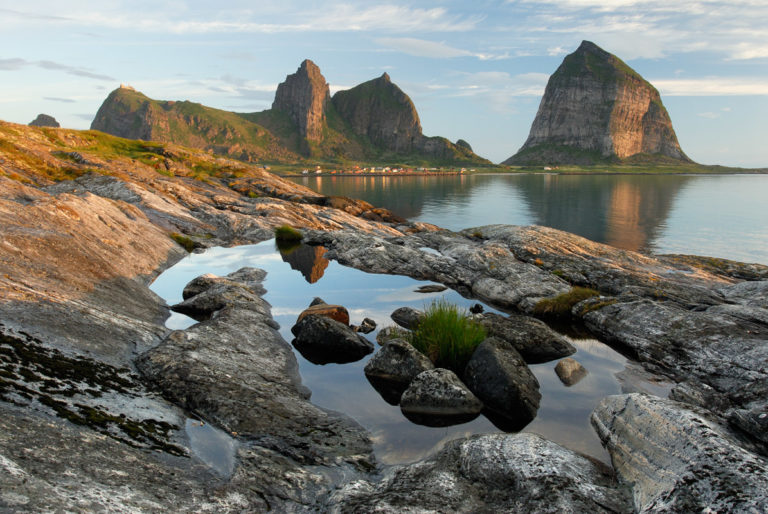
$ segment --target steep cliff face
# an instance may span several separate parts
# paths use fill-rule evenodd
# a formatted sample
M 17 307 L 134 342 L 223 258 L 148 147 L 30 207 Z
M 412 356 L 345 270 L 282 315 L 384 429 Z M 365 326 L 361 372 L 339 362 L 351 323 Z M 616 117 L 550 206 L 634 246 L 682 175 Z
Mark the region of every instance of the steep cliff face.
M 286 113 L 296 124 L 301 135 L 309 141 L 318 142 L 322 140 L 326 116 L 326 109 L 330 102 L 329 87 L 318 66 L 308 59 L 302 62 L 296 73 L 287 76 L 285 81 L 278 86 L 272 108 Z
M 409 152 L 419 145 L 422 135 L 422 131 L 417 111 L 411 99 L 396 85 L 392 83 L 388 74 L 384 73 L 381 77 L 368 81 L 348 90 L 340 91 L 333 96 L 333 104 L 340 116 L 345 119 L 356 134 L 367 137 L 375 145 L 388 150 Z
M 576 51 L 566 57 L 549 81 L 528 138 L 523 146 L 506 164 L 521 164 L 555 162 L 584 164 L 601 160 L 626 159 L 639 154 L 647 154 L 663 159 L 689 160 L 680 148 L 671 121 L 656 89 L 620 59 L 585 40 Z

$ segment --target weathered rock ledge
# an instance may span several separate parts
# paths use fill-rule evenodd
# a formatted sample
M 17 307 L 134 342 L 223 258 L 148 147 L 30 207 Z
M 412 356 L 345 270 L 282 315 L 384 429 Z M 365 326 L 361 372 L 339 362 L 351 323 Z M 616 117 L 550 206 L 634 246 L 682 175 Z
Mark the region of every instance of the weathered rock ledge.
M 649 257 L 600 245 L 566 233 L 540 227 L 488 226 L 456 233 L 401 220 L 361 202 L 325 198 L 246 165 L 171 146 L 141 156 L 145 161 L 96 152 L 90 134 L 63 130 L 52 132 L 0 123 L 0 138 L 7 142 L 0 165 L 0 485 L 0 509 L 12 511 L 75 510 L 235 512 L 254 510 L 296 511 L 511 510 L 626 512 L 687 503 L 684 487 L 702 492 L 697 497 L 738 510 L 765 510 L 765 482 L 731 479 L 729 454 L 761 478 L 765 472 L 768 383 L 768 268 L 684 257 Z M 286 223 L 304 229 L 307 241 L 327 247 L 326 257 L 370 272 L 399 274 L 436 281 L 501 308 L 531 314 L 540 300 L 566 293 L 575 285 L 597 289 L 601 295 L 574 305 L 570 314 L 606 341 L 636 358 L 650 371 L 678 381 L 673 396 L 706 412 L 675 402 L 623 396 L 610 399 L 595 412 L 595 423 L 611 454 L 620 483 L 610 470 L 532 434 L 483 436 L 453 442 L 424 462 L 396 468 L 376 468 L 365 432 L 350 419 L 312 406 L 298 376 L 292 350 L 277 334 L 262 295 L 261 272 L 247 269 L 201 286 L 187 298 L 204 310 L 206 320 L 184 331 L 171 332 L 163 326 L 169 308 L 146 287 L 159 272 L 186 255 L 169 233 L 183 234 L 197 247 L 251 243 L 271 238 L 273 228 Z M 183 425 L 192 416 L 224 429 L 238 445 L 232 476 L 218 475 L 196 457 Z M 659 476 L 682 469 L 686 480 L 634 481 L 626 453 L 654 455 Z M 638 434 L 627 429 L 644 419 L 663 420 L 659 430 Z M 225 168 L 227 175 L 192 179 L 201 165 Z M 703 451 L 664 453 L 678 444 Z M 721 468 L 700 473 L 709 457 Z M 681 443 L 666 440 L 668 432 L 682 433 Z

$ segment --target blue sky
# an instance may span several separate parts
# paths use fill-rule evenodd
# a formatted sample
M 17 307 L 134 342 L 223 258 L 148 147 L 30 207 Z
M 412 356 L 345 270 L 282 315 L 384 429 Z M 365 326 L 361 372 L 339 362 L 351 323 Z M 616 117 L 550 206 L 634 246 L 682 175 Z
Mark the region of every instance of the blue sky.
M 516 152 L 527 136 L 547 80 L 565 56 L 586 38 L 620 57 L 659 89 L 685 152 L 699 163 L 768 168 L 768 0 L 551 0 L 379 2 L 373 1 L 193 1 L 0 1 L 0 119 L 25 124 L 42 112 L 55 116 L 67 128 L 87 128 L 106 94 L 125 82 L 155 99 L 192 101 L 243 113 L 270 108 L 276 86 L 307 57 L 320 67 L 333 93 L 386 73 L 415 101 L 425 134 L 467 139 L 478 153 L 498 163 Z

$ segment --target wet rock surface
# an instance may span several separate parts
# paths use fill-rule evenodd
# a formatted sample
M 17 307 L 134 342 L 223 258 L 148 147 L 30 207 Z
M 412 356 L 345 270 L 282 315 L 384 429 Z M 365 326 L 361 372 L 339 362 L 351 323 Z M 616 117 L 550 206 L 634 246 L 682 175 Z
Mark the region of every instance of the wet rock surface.
M 393 339 L 384 344 L 369 361 L 364 368 L 365 376 L 373 386 L 387 402 L 393 405 L 398 405 L 401 397 L 410 384 L 420 373 L 434 368 L 432 362 L 423 354 L 417 350 L 409 342 L 399 339 Z
M 626 489 L 618 487 L 610 469 L 534 434 L 494 434 L 478 436 L 451 442 L 433 456 L 420 463 L 389 470 L 381 481 L 373 482 L 361 480 L 348 483 L 330 498 L 331 512 L 463 512 L 632 512 L 631 504 Z
M 575 353 L 576 349 L 569 343 L 567 339 L 553 330 L 543 322 L 533 317 L 512 314 L 505 317 L 494 313 L 486 313 L 475 318 L 486 330 L 487 334 L 507 342 L 517 350 L 526 362 L 532 364 L 552 361 Z
M 534 418 L 538 410 L 540 400 L 539 383 L 518 352 L 509 344 L 501 340 L 491 337 L 482 342 L 475 350 L 464 371 L 464 381 L 472 392 L 484 403 L 490 419 L 506 431 L 516 431 L 521 429 Z
M 453 371 L 441 368 L 436 368 L 424 371 L 415 377 L 403 394 L 400 400 L 401 411 L 409 419 L 417 423 L 432 426 L 446 426 L 473 419 L 482 411 L 483 404 L 467 387 Z
M 701 411 L 691 410 L 679 403 L 639 394 L 606 397 L 592 414 L 592 423 L 611 455 L 613 464 L 621 480 L 632 487 L 635 509 L 639 512 L 764 512 L 768 507 L 768 465 L 765 460 L 742 448 L 727 428 L 714 421 Z
M 354 362 L 373 352 L 374 348 L 373 344 L 350 327 L 326 316 L 310 314 L 301 319 L 291 330 L 296 337 L 292 342 L 293 346 L 308 360 L 315 364 L 340 363 Z

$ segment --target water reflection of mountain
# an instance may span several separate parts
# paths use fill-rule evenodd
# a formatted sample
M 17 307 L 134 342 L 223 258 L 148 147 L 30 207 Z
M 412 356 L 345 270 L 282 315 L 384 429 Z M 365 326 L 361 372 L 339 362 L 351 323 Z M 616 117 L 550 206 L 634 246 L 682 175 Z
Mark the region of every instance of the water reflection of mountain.
M 403 217 L 410 219 L 419 218 L 425 203 L 449 200 L 456 204 L 469 204 L 474 177 L 463 175 L 449 175 L 447 176 L 406 176 L 336 177 L 330 176 L 293 179 L 298 183 L 326 195 L 345 196 L 364 200 L 378 207 L 386 208 Z
M 650 244 L 663 228 L 677 194 L 691 177 L 679 176 L 575 175 L 524 175 L 510 184 L 517 189 L 528 206 L 537 224 L 556 228 L 577 234 L 592 240 L 629 250 L 650 250 Z
M 290 265 L 292 269 L 300 271 L 308 283 L 316 283 L 324 274 L 325 270 L 328 266 L 329 262 L 324 256 L 327 250 L 323 247 L 319 246 L 310 246 L 301 244 L 292 248 L 284 249 L 280 249 L 280 253 L 282 260 Z

